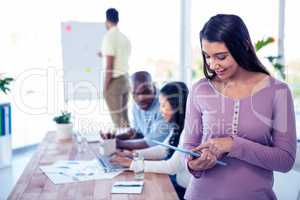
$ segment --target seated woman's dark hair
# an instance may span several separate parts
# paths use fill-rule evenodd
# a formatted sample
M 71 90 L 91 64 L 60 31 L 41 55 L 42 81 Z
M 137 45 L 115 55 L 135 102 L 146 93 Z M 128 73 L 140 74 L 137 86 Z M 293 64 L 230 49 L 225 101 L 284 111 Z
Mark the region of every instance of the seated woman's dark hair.
M 202 40 L 206 40 L 210 42 L 224 42 L 230 53 L 239 66 L 248 71 L 266 73 L 264 74 L 270 75 L 269 73 L 259 60 L 257 56 L 254 48 L 252 44 L 250 36 L 247 28 L 243 21 L 239 16 L 233 15 L 222 14 L 218 14 L 218 15 L 211 17 L 200 32 L 200 42 L 202 48 Z M 216 75 L 213 71 L 209 69 L 209 66 L 206 61 L 203 53 L 202 53 L 204 64 L 203 68 L 205 77 L 209 79 L 213 79 Z
M 178 146 L 181 133 L 183 131 L 185 118 L 186 104 L 189 91 L 185 83 L 183 82 L 170 82 L 163 86 L 160 91 L 160 95 L 163 95 L 171 106 L 173 111 L 173 115 L 171 121 L 171 122 L 175 124 L 175 127 L 173 132 L 169 140 L 169 144 L 173 146 Z M 168 155 L 168 157 L 171 157 L 174 152 L 174 150 L 169 150 Z

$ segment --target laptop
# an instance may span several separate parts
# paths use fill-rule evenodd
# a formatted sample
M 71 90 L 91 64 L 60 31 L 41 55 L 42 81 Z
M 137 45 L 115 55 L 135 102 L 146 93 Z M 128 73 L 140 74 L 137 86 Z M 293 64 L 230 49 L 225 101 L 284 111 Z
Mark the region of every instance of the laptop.
M 91 148 L 89 147 L 90 150 L 94 155 L 99 163 L 103 168 L 106 173 L 120 171 L 128 170 L 130 168 L 124 167 L 122 166 L 117 164 L 113 164 L 110 162 L 111 156 L 108 156 L 102 155 Z
M 113 164 L 109 161 L 111 157 L 110 156 L 98 155 L 96 158 L 102 166 L 105 172 L 110 173 L 108 172 L 112 172 L 128 170 L 128 168 L 122 166 L 117 164 Z

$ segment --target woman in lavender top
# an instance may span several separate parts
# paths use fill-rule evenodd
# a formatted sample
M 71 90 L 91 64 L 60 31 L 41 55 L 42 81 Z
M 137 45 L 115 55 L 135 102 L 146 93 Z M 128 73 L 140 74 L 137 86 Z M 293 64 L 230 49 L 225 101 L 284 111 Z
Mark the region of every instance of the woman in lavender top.
M 287 172 L 292 168 L 295 159 L 296 143 L 295 117 L 291 92 L 286 84 L 273 78 L 257 58 L 247 28 L 240 17 L 233 15 L 224 15 L 220 14 L 211 18 L 204 26 L 200 33 L 200 40 L 204 62 L 204 70 L 205 78 L 194 84 L 188 99 L 185 127 L 184 147 L 203 154 L 198 158 L 186 157 L 187 166 L 193 177 L 185 194 L 185 198 L 191 200 L 260 200 L 277 199 L 272 189 L 273 183 L 273 171 Z M 227 166 L 222 166 L 215 163 L 217 159 L 227 162 Z

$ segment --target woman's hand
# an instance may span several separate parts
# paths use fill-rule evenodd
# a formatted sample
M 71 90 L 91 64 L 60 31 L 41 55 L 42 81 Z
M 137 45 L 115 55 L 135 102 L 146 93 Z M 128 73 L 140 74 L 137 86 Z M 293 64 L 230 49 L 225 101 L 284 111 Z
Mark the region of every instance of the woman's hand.
M 231 137 L 226 137 L 222 138 L 215 138 L 211 139 L 195 148 L 194 150 L 196 151 L 200 151 L 200 152 L 206 149 L 208 150 L 218 158 L 219 158 L 225 153 L 226 153 L 230 152 L 233 144 L 233 138 Z
M 123 157 L 132 158 L 133 158 L 133 151 L 127 150 L 120 150 L 120 149 L 116 151 L 116 155 Z
M 131 164 L 132 160 L 129 158 L 116 155 L 114 156 L 110 159 L 110 161 L 112 164 L 116 164 L 120 165 L 124 167 L 128 167 L 129 168 Z
M 123 133 L 116 136 L 118 138 L 116 139 L 125 140 L 130 139 L 134 139 L 136 135 L 136 133 L 134 129 L 130 128 L 126 133 Z
M 201 156 L 197 158 L 188 158 L 188 167 L 193 170 L 196 171 L 200 171 L 209 169 L 215 166 L 216 164 L 217 159 L 215 155 L 214 155 L 209 151 L 204 149 L 201 153 Z M 192 150 L 195 151 L 195 149 Z
M 104 133 L 101 131 L 99 131 L 100 136 L 102 140 L 110 139 L 114 139 L 116 137 L 115 133 L 113 133 L 107 132 L 109 133 Z

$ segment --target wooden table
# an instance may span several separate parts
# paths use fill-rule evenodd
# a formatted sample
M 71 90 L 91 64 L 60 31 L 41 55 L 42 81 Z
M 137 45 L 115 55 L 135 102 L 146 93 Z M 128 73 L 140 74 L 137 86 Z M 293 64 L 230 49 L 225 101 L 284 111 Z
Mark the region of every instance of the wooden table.
M 54 185 L 38 167 L 41 165 L 51 164 L 59 160 L 72 160 L 77 159 L 88 160 L 93 158 L 93 154 L 89 153 L 77 153 L 75 144 L 70 140 L 58 142 L 56 140 L 56 136 L 55 132 L 49 132 L 43 141 L 40 145 L 18 181 L 8 199 L 13 200 L 18 199 L 27 200 L 34 200 L 38 199 L 43 200 L 51 200 L 49 199 L 58 200 L 66 199 L 73 200 L 90 200 L 94 199 L 101 200 L 107 199 L 118 200 L 140 200 L 151 199 L 155 200 L 159 199 L 170 200 L 176 200 L 178 197 L 170 181 L 168 176 L 163 174 L 145 173 L 144 186 L 143 193 L 138 195 L 120 194 L 110 194 L 112 184 L 116 181 L 121 180 L 133 180 L 133 172 L 125 172 L 110 180 L 100 180 Z

